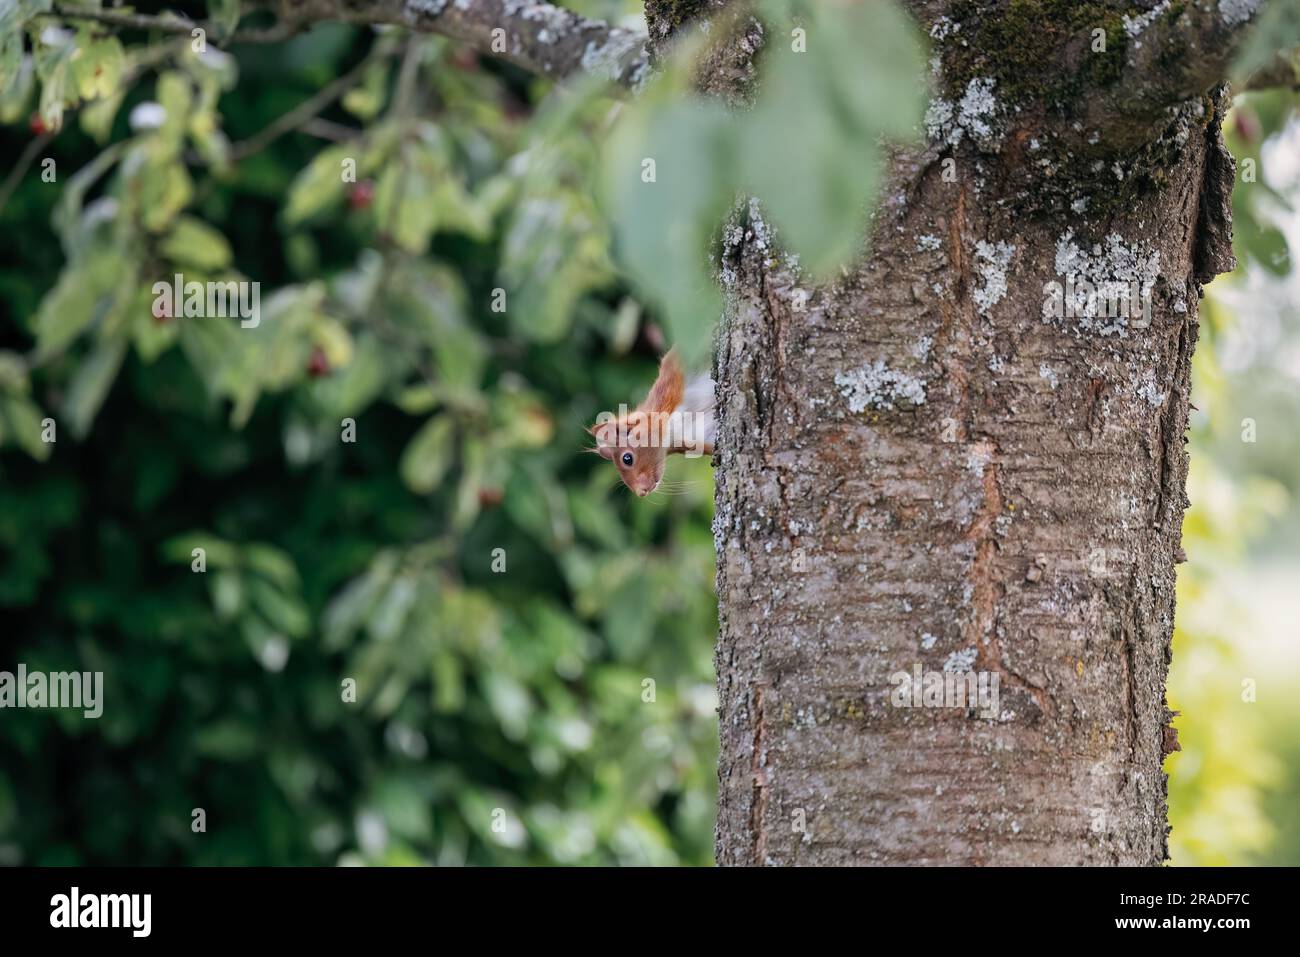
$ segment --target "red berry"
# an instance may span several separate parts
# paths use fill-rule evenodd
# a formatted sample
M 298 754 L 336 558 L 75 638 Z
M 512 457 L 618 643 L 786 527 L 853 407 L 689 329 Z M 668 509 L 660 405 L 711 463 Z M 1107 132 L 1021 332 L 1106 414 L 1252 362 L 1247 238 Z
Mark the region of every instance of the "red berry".
M 531 111 L 529 107 L 524 101 L 506 91 L 499 98 L 499 103 L 503 114 L 508 120 L 518 122 L 526 120 L 530 117 Z
M 364 180 L 353 185 L 348 194 L 348 202 L 350 207 L 357 210 L 366 209 L 372 204 L 374 197 L 374 183 L 370 180 Z
M 479 489 L 478 498 L 481 507 L 486 508 L 490 508 L 495 507 L 501 503 L 504 497 L 504 491 L 498 487 L 492 486 L 487 486 Z
M 1234 110 L 1234 124 L 1236 133 L 1247 143 L 1254 143 L 1259 140 L 1262 132 L 1260 122 L 1256 114 L 1248 107 L 1242 106 Z
M 324 352 L 319 346 L 314 346 L 313 350 L 307 366 L 307 371 L 310 377 L 319 378 L 327 375 L 330 371 L 330 367 L 328 359 Z
M 50 131 L 39 112 L 35 112 L 31 114 L 29 122 L 29 127 L 32 133 L 39 136 Z
M 471 72 L 479 69 L 479 57 L 477 51 L 467 46 L 460 46 L 452 54 L 450 61 L 454 67 L 463 71 Z

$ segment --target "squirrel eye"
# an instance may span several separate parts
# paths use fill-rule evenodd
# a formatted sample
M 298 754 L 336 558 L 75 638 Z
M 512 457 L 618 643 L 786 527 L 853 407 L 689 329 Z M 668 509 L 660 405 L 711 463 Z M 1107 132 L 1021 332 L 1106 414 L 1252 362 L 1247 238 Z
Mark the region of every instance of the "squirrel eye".
M 624 465 L 629 467 L 633 465 L 634 457 L 631 452 L 624 452 L 621 458 Z

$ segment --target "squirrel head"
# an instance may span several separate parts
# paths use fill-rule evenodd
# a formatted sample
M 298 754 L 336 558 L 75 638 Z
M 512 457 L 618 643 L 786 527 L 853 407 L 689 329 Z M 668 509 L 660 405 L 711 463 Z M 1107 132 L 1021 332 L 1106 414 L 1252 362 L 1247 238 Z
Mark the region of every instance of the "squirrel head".
M 663 477 L 667 452 L 666 442 L 667 416 L 638 410 L 628 414 L 623 418 L 600 422 L 589 430 L 596 441 L 595 451 L 604 458 L 614 463 L 624 484 L 642 498 L 656 489 Z

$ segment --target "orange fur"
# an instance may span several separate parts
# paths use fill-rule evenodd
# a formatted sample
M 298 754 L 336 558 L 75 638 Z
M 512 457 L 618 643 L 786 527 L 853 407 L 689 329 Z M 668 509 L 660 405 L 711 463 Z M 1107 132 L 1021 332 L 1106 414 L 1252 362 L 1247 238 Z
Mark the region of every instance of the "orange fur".
M 657 379 L 638 409 L 640 411 L 671 413 L 681 405 L 685 391 L 685 379 L 675 347 L 662 357 Z

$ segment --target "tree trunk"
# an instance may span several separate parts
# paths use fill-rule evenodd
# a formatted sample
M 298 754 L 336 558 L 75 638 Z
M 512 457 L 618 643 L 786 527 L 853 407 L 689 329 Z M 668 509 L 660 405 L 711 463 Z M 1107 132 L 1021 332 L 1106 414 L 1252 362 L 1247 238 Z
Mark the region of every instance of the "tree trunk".
M 1043 117 L 1021 103 L 994 149 L 970 135 L 896 154 L 872 224 L 870 253 L 834 283 L 814 288 L 788 262 L 756 203 L 726 237 L 722 271 L 730 302 L 716 357 L 720 416 L 715 525 L 721 628 L 717 651 L 721 743 L 716 851 L 718 864 L 1159 864 L 1167 855 L 1165 750 L 1173 744 L 1165 698 L 1185 490 L 1189 375 L 1201 285 L 1229 264 L 1226 205 L 1234 173 L 1218 132 L 1222 95 L 1184 104 L 1144 142 L 1107 143 L 1104 166 L 1074 140 L 1068 150 Z M 1077 270 L 1080 278 L 1151 280 L 1149 320 L 1044 316 L 1045 285 Z M 981 681 L 991 698 L 972 703 L 922 693 L 943 678 Z

